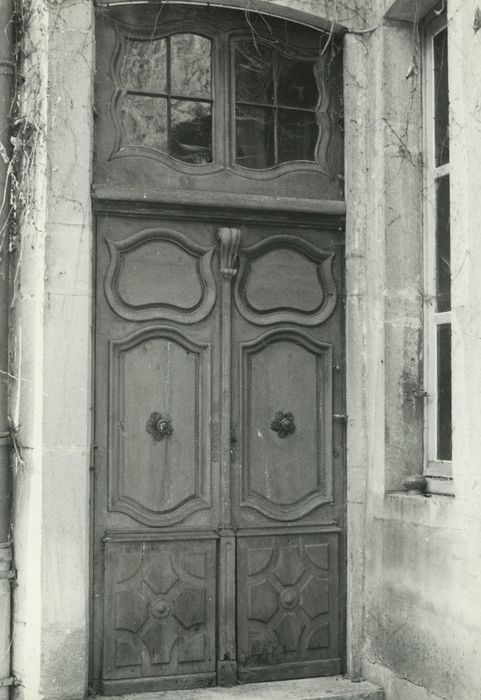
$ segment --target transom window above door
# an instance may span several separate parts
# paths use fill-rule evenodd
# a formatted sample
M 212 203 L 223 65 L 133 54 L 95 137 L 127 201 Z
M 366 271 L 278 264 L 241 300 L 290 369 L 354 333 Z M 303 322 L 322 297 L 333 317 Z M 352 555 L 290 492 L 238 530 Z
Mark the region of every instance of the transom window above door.
M 212 78 L 212 40 L 196 34 L 176 34 L 155 40 L 127 40 L 119 78 L 126 92 L 122 100 L 123 145 L 138 146 L 154 149 L 183 162 L 202 165 L 212 162 L 212 109 L 213 101 Z M 315 162 L 319 160 L 317 150 L 322 128 L 318 115 L 320 98 L 320 71 L 318 57 L 299 61 L 292 49 L 290 56 L 250 37 L 231 42 L 234 58 L 233 78 L 235 101 L 235 163 L 245 168 L 264 169 L 286 162 L 301 160 Z
M 140 159 L 154 161 L 170 174 L 169 187 L 192 189 L 206 186 L 197 181 L 179 178 L 174 184 L 175 173 L 202 177 L 228 170 L 237 178 L 268 181 L 293 173 L 303 173 L 306 180 L 286 185 L 286 193 L 299 196 L 295 189 L 306 192 L 317 177 L 331 182 L 324 198 L 340 198 L 340 176 L 342 172 L 342 56 L 340 40 L 335 33 L 324 32 L 279 19 L 231 10 L 149 4 L 113 6 L 98 16 L 96 102 L 98 109 L 98 155 L 112 172 L 129 169 L 136 175 L 152 176 L 157 166 L 139 167 Z M 217 179 L 209 189 L 240 191 L 235 182 Z

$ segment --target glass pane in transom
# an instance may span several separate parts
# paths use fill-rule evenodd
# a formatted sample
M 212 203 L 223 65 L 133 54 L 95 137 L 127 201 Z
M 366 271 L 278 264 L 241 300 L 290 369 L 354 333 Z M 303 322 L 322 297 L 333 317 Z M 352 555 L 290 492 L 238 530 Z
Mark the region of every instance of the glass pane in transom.
M 183 101 L 172 100 L 171 113 L 171 140 L 170 155 L 177 159 L 187 163 L 198 164 L 204 164 L 212 162 L 212 109 L 210 103 L 183 100 Z
M 272 167 L 276 163 L 275 154 L 274 123 L 274 110 L 270 108 L 247 106 L 238 106 L 236 110 L 236 160 L 238 164 L 246 168 L 261 169 Z
M 193 34 L 179 34 L 171 36 L 171 95 L 181 97 L 189 97 L 210 98 L 212 93 L 211 62 L 211 40 L 205 37 Z
M 312 62 L 302 62 L 289 59 L 279 54 L 278 59 L 278 87 L 277 92 L 279 106 L 289 106 L 307 109 L 314 109 L 318 103 L 319 97 L 319 91 L 315 76 L 315 64 Z
M 129 94 L 123 98 L 121 113 L 123 128 L 123 145 L 149 147 L 160 151 L 167 152 L 167 135 L 168 131 L 167 108 L 167 100 L 161 97 L 153 97 Z
M 165 39 L 159 39 L 148 41 L 129 40 L 126 41 L 125 52 L 121 68 L 121 80 L 123 85 L 127 90 L 158 93 L 167 93 L 167 43 Z
M 236 97 L 237 101 L 244 102 L 267 104 L 272 104 L 274 100 L 273 59 L 273 53 L 271 49 L 259 43 L 248 41 L 241 41 L 236 44 L 235 57 L 235 75 Z
M 314 161 L 319 129 L 314 113 L 294 110 L 279 109 L 278 114 L 278 162 L 281 163 L 296 160 L 303 160 Z

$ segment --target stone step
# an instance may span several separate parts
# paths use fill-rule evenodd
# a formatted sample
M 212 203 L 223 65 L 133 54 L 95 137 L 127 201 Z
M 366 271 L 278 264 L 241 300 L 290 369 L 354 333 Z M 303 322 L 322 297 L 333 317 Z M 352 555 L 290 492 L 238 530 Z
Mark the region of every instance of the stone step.
M 133 694 L 106 698 L 99 696 L 92 696 L 91 700 L 384 700 L 384 692 L 367 681 L 353 682 L 340 676 L 325 678 L 318 678 L 250 684 L 235 686 L 231 688 L 215 688 L 158 692 L 142 694 Z

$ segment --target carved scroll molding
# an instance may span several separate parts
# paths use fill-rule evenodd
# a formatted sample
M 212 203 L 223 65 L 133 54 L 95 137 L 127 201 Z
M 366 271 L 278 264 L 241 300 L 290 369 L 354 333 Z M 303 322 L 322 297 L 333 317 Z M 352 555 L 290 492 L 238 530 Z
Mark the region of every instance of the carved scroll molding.
M 220 268 L 222 276 L 233 278 L 237 272 L 236 266 L 238 249 L 241 235 L 241 230 L 234 228 L 219 228 L 218 235 L 220 242 Z
M 137 233 L 122 241 L 105 240 L 111 255 L 104 282 L 104 291 L 108 302 L 114 312 L 125 320 L 136 321 L 165 320 L 188 324 L 193 324 L 207 317 L 214 306 L 216 299 L 216 287 L 212 269 L 212 257 L 215 249 L 202 247 L 177 231 L 158 229 L 146 229 Z M 125 263 L 129 254 L 149 244 L 156 243 L 176 246 L 183 253 L 186 270 L 190 258 L 194 260 L 195 269 L 189 279 L 185 279 L 185 284 L 191 283 L 199 287 L 199 297 L 189 306 L 185 307 L 171 301 L 167 303 L 160 298 L 154 302 L 132 304 L 123 298 L 119 290 L 119 283 L 123 274 L 125 275 Z M 157 287 L 159 295 L 169 291 L 167 287 L 162 288 L 162 277 Z M 159 271 L 163 261 L 159 257 Z M 180 280 L 175 280 L 180 284 Z
M 109 374 L 109 480 L 108 495 L 109 511 L 124 513 L 140 523 L 151 526 L 165 526 L 180 523 L 191 514 L 210 507 L 210 459 L 208 422 L 211 414 L 210 397 L 211 370 L 210 345 L 193 342 L 171 327 L 145 327 L 121 340 L 110 341 Z M 145 428 L 145 417 L 161 393 L 171 397 L 169 411 L 178 428 L 170 434 L 168 440 L 154 441 Z
M 333 492 L 332 429 L 332 346 L 327 343 L 319 343 L 296 329 L 271 330 L 253 341 L 240 344 L 242 465 L 241 474 L 241 507 L 253 509 L 270 519 L 280 521 L 299 520 L 323 504 L 332 502 Z M 279 440 L 278 435 L 271 430 L 271 406 L 284 399 L 296 404 L 294 411 L 298 425 L 288 440 Z M 282 373 L 284 368 L 292 366 L 293 360 L 297 365 L 297 372 Z M 259 376 L 263 376 L 263 390 L 259 391 Z
M 262 326 L 280 323 L 293 323 L 310 327 L 322 324 L 332 315 L 337 303 L 337 290 L 332 270 L 335 254 L 320 250 L 308 242 L 294 236 L 274 235 L 250 247 L 241 250 L 240 266 L 234 291 L 235 303 L 241 315 L 251 323 Z M 250 276 L 256 263 L 267 254 L 279 250 L 293 251 L 299 255 L 303 256 L 315 266 L 319 288 L 320 302 L 315 308 L 307 310 L 283 305 L 283 300 L 281 294 L 276 305 L 269 308 L 256 307 L 248 297 Z M 289 274 L 280 281 L 287 292 L 289 288 Z

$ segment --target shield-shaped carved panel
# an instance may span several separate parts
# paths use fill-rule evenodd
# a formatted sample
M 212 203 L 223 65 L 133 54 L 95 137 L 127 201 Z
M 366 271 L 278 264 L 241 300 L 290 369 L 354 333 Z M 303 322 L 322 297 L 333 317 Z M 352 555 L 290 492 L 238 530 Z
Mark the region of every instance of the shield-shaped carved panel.
M 291 235 L 274 235 L 241 251 L 240 267 L 235 292 L 236 305 L 242 316 L 250 322 L 261 326 L 279 323 L 294 323 L 305 326 L 316 326 L 326 321 L 331 315 L 335 308 L 337 300 L 337 290 L 332 271 L 334 257 L 333 253 L 320 250 L 307 241 Z
M 106 241 L 110 255 L 110 263 L 106 273 L 104 287 L 107 300 L 114 312 L 123 318 L 133 321 L 166 320 L 193 324 L 205 318 L 211 311 L 215 303 L 216 289 L 211 264 L 214 249 L 198 245 L 179 232 L 163 229 L 148 229 L 136 233 L 123 241 Z

